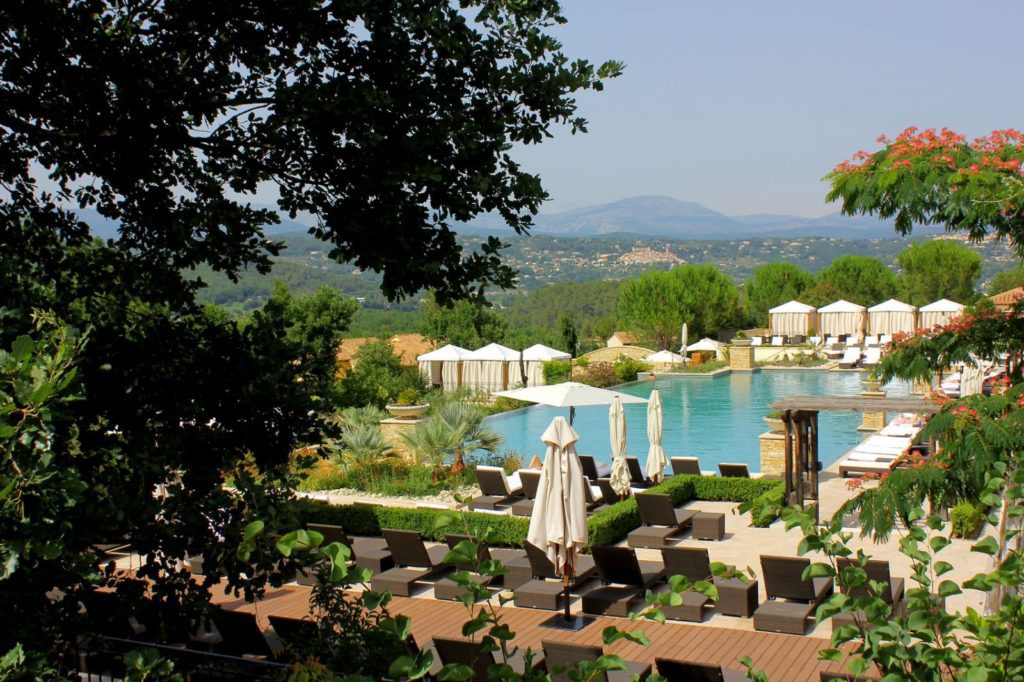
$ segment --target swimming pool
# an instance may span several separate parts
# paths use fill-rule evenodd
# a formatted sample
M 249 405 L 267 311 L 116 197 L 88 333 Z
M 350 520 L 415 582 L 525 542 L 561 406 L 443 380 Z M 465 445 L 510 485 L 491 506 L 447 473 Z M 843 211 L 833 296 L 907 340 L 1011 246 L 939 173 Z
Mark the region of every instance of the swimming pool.
M 768 405 L 779 397 L 801 395 L 858 395 L 863 389 L 864 374 L 856 372 L 801 371 L 796 370 L 725 374 L 717 377 L 660 377 L 652 382 L 635 382 L 614 389 L 646 398 L 655 387 L 659 390 L 663 403 L 664 425 L 663 445 L 667 456 L 699 456 L 703 469 L 716 470 L 719 462 L 746 462 L 754 472 L 760 469 L 758 436 L 768 430 L 762 419 L 769 412 Z M 568 408 L 537 406 L 489 417 L 486 422 L 504 437 L 503 450 L 517 451 L 528 461 L 534 453 L 543 457 L 545 451 L 539 437 L 555 415 L 568 416 Z M 820 412 L 819 417 L 819 458 L 827 467 L 864 438 L 855 428 L 861 423 L 861 414 L 852 412 Z M 598 461 L 610 462 L 607 406 L 577 408 L 574 427 L 580 435 L 577 452 L 594 455 Z M 646 430 L 646 404 L 624 405 L 627 424 L 627 454 L 646 460 L 649 445 Z M 890 395 L 904 395 L 909 392 L 907 384 L 892 384 L 885 388 Z

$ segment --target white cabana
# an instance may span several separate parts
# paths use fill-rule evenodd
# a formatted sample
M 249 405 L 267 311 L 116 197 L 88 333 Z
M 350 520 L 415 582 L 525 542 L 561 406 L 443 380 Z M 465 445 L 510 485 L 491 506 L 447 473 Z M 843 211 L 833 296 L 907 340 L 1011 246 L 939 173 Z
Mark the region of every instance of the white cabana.
M 538 386 L 544 384 L 543 373 L 543 362 L 561 361 L 568 362 L 572 360 L 570 354 L 541 344 L 536 344 L 523 351 L 522 358 L 525 363 L 529 386 Z
M 793 300 L 769 310 L 770 322 L 770 336 L 811 336 L 811 330 L 817 328 L 818 316 L 817 310 L 813 306 Z
M 694 352 L 699 352 L 703 354 L 714 354 L 717 358 L 723 344 L 713 339 L 705 337 L 694 343 L 689 345 L 685 349 L 687 353 Z
M 919 327 L 926 329 L 931 329 L 936 326 L 940 326 L 948 324 L 951 320 L 962 315 L 965 305 L 946 299 L 941 299 L 919 309 Z
M 840 300 L 818 309 L 819 323 L 818 333 L 823 337 L 848 335 L 857 339 L 862 338 L 866 319 L 866 307 L 843 300 Z
M 417 357 L 420 372 L 431 385 L 440 385 L 444 391 L 452 391 L 462 385 L 462 362 L 470 355 L 470 351 L 454 345 L 449 344 Z
M 868 322 L 871 335 L 893 335 L 899 333 L 912 334 L 916 328 L 916 307 L 892 298 L 868 309 Z
M 492 343 L 469 353 L 463 361 L 463 380 L 462 385 L 478 391 L 489 392 L 508 390 L 510 383 L 510 363 L 517 363 L 519 359 L 519 352 L 496 343 Z
M 644 362 L 655 364 L 681 364 L 686 362 L 686 358 L 676 353 L 666 350 L 662 350 L 647 356 L 644 358 Z

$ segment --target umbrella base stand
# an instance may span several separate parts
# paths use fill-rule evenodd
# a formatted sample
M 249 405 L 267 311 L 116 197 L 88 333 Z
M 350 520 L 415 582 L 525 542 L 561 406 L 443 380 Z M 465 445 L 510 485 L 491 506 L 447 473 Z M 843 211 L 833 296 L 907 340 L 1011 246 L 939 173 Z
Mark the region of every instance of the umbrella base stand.
M 596 621 L 596 618 L 591 616 L 577 615 L 571 616 L 567 621 L 563 613 L 558 613 L 540 623 L 540 627 L 572 631 L 579 631 Z

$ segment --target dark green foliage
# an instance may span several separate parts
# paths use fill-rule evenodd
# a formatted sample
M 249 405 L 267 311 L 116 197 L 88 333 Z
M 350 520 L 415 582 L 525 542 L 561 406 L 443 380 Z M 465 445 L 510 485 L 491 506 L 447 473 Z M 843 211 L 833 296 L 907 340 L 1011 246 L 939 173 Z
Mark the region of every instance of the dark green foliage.
M 755 326 L 763 326 L 768 324 L 768 310 L 791 300 L 799 299 L 805 290 L 810 289 L 814 284 L 814 275 L 793 263 L 779 262 L 766 264 L 755 269 L 750 279 L 745 282 L 742 289 L 745 310 L 749 323 Z
M 943 298 L 949 299 L 965 304 L 973 302 L 977 295 L 975 288 L 982 271 L 982 258 L 978 253 L 957 242 L 948 240 L 932 240 L 913 244 L 898 255 L 898 260 L 901 270 L 899 281 L 901 296 L 904 301 L 916 306 L 923 306 Z
M 563 382 L 569 380 L 572 368 L 571 363 L 562 361 L 550 361 L 543 364 L 542 369 L 544 380 L 546 384 L 551 384 Z
M 878 259 L 864 256 L 848 255 L 836 259 L 826 268 L 819 272 L 815 286 L 806 291 L 806 303 L 820 307 L 841 299 L 866 306 L 871 306 L 896 296 L 899 290 L 897 277 L 895 272 Z
M 440 305 L 431 299 L 423 303 L 420 332 L 426 337 L 441 344 L 447 343 L 473 350 L 493 342 L 500 342 L 505 338 L 507 328 L 504 319 L 497 313 L 484 305 L 469 301 L 459 301 L 449 306 Z
M 355 365 L 340 382 L 338 387 L 340 404 L 348 406 L 374 405 L 380 407 L 395 401 L 402 392 L 411 389 L 421 394 L 426 390 L 425 380 L 415 367 L 403 367 L 386 339 L 378 339 L 367 343 L 357 350 L 353 359 Z
M 585 365 L 578 365 L 573 374 L 574 380 L 582 383 L 601 388 L 618 385 L 621 381 L 613 366 L 607 363 L 602 362 L 598 363 Z
M 1018 264 L 1012 268 L 996 273 L 989 282 L 987 288 L 988 295 L 995 295 L 1024 285 L 1024 265 Z
M 975 539 L 985 519 L 985 510 L 981 505 L 968 501 L 961 501 L 951 508 L 949 516 L 953 535 L 960 538 Z
M 576 353 L 569 345 L 564 320 L 568 320 L 576 334 L 577 343 L 582 343 L 595 338 L 607 338 L 614 330 L 614 317 L 620 282 L 612 280 L 598 280 L 585 282 L 565 282 L 548 285 L 521 293 L 508 302 L 505 314 L 510 330 L 529 340 L 530 344 L 538 342 L 567 351 L 575 357 Z
M 624 383 L 636 381 L 638 372 L 646 371 L 650 371 L 650 365 L 626 355 L 622 355 L 611 364 L 620 383 Z
M 578 348 L 578 333 L 575 325 L 568 316 L 563 315 L 559 317 L 559 328 L 562 344 L 562 346 L 571 357 L 576 357 Z
M 591 516 L 588 520 L 588 541 L 590 546 L 599 546 L 614 545 L 626 537 L 629 532 L 640 526 L 641 521 L 635 500 L 631 498 L 624 501 L 615 503 Z

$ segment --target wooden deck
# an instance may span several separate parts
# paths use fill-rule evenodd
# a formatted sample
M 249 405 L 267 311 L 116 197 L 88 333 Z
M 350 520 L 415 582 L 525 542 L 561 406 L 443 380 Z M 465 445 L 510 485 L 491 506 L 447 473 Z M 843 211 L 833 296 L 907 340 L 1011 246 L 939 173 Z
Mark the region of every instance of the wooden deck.
M 663 624 L 648 622 L 630 623 L 627 619 L 603 617 L 580 632 L 574 633 L 540 627 L 540 623 L 553 615 L 549 612 L 505 606 L 503 619 L 516 634 L 515 645 L 539 650 L 542 640 L 556 640 L 599 645 L 603 629 L 610 625 L 629 630 L 642 628 L 652 642 L 649 648 L 621 641 L 608 651 L 629 660 L 651 662 L 657 657 L 684 659 L 739 669 L 738 658 L 751 655 L 756 668 L 764 670 L 773 682 L 818 681 L 820 671 L 843 671 L 843 664 L 817 660 L 817 653 L 830 642 L 822 637 L 786 635 L 671 622 Z M 461 604 L 425 598 L 394 597 L 389 607 L 392 614 L 410 616 L 414 635 L 418 643 L 424 644 L 434 636 L 459 637 L 462 624 L 468 619 L 468 612 Z M 266 616 L 271 614 L 297 618 L 307 615 L 310 587 L 286 586 L 269 593 L 266 598 L 254 605 L 219 594 L 214 600 L 225 608 L 256 612 L 266 626 Z

